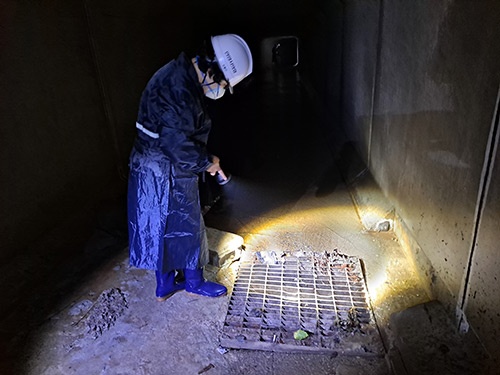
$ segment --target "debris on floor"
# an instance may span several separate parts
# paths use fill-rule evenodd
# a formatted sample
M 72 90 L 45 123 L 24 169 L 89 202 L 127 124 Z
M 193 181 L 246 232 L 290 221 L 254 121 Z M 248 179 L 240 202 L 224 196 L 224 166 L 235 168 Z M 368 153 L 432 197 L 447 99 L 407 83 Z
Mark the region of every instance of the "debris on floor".
M 87 333 L 91 335 L 95 339 L 102 335 L 104 331 L 109 330 L 114 325 L 116 321 L 123 313 L 128 306 L 127 300 L 123 292 L 118 288 L 112 288 L 107 290 L 103 291 L 95 303 L 86 314 L 85 324 L 88 329 Z
M 244 250 L 244 241 L 241 236 L 231 233 L 222 231 L 207 227 L 206 229 L 209 252 L 209 256 L 210 264 L 220 268 L 229 266 L 232 262 L 237 261 L 240 257 L 242 250 Z

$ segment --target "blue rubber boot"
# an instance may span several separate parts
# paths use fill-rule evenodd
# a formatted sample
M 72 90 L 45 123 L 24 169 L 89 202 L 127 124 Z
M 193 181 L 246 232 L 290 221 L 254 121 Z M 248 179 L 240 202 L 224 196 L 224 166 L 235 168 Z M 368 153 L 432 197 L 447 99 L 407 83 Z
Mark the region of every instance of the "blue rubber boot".
M 223 285 L 205 280 L 203 276 L 203 269 L 194 269 L 196 270 L 185 269 L 184 274 L 186 282 L 185 283 L 185 288 L 187 292 L 209 297 L 218 297 L 227 294 L 227 288 Z
M 157 283 L 156 292 L 156 297 L 159 302 L 165 301 L 167 299 L 171 296 L 178 291 L 185 289 L 185 282 L 176 282 L 176 271 L 171 271 L 162 275 L 160 271 L 156 271 L 156 279 Z

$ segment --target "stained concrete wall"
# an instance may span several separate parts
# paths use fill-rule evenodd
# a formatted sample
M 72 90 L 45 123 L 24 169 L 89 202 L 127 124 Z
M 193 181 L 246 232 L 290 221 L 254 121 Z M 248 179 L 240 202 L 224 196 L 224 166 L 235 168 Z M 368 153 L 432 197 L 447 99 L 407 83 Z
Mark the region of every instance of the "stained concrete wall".
M 357 149 L 361 157 L 368 162 L 370 154 L 371 127 L 375 78 L 376 77 L 379 21 L 379 15 L 381 6 L 380 1 L 371 1 L 357 2 L 353 1 L 345 4 L 343 12 L 342 75 L 344 82 L 342 86 L 342 120 L 346 125 L 345 130 L 350 141 L 357 145 Z
M 418 1 L 384 0 L 378 1 L 344 1 L 343 95 L 343 123 L 349 140 L 355 144 L 386 197 L 392 202 L 401 221 L 414 241 L 413 254 L 423 251 L 433 268 L 429 276 L 435 297 L 445 303 L 452 317 L 457 311 L 457 324 L 467 331 L 467 320 L 490 352 L 495 353 L 496 335 L 500 326 L 499 310 L 498 251 L 494 244 L 499 242 L 498 224 L 500 217 L 498 202 L 500 187 L 498 176 L 498 149 L 489 154 L 493 136 L 498 129 L 498 118 L 494 119 L 500 78 L 498 63 L 500 56 L 498 20 L 500 16 L 500 3 L 493 1 L 468 2 L 464 1 Z
M 470 274 L 466 283 L 466 294 L 464 304 L 464 311 L 469 323 L 484 340 L 492 354 L 496 348 L 498 335 L 500 331 L 499 314 L 499 285 L 500 275 L 498 242 L 499 240 L 498 227 L 500 211 L 500 153 L 498 149 L 498 141 L 499 133 L 496 133 L 496 149 L 494 153 L 490 174 L 485 182 L 487 191 L 484 198 L 484 207 L 482 207 L 476 240 L 470 263 Z

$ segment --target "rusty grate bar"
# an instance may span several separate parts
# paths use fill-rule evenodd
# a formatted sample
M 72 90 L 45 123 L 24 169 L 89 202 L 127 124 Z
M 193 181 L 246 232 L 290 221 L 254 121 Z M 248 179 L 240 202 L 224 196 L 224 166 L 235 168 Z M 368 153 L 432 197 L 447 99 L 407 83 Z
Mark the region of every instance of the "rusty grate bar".
M 277 351 L 307 351 L 334 352 L 350 355 L 383 355 L 383 348 L 370 306 L 359 258 L 342 255 L 335 251 L 331 253 L 307 252 L 262 252 L 245 254 L 241 261 L 230 300 L 221 338 L 221 345 L 230 348 L 240 348 Z M 296 339 L 293 334 L 300 330 L 307 332 L 308 337 L 304 339 Z

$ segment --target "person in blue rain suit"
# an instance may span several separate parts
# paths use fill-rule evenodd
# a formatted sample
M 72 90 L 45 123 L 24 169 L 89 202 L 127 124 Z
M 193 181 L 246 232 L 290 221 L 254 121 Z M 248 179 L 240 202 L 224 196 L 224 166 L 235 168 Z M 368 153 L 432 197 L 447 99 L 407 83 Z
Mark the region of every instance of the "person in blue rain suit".
M 189 292 L 210 297 L 216 297 L 228 293 L 223 285 L 204 279 L 203 268 L 208 262 L 208 249 L 205 227 L 201 211 L 198 187 L 199 173 L 219 174 L 222 179 L 226 178 L 220 166 L 219 158 L 209 153 L 206 145 L 211 126 L 211 121 L 206 110 L 204 98 L 220 99 L 227 89 L 232 92 L 232 88 L 252 72 L 252 54 L 247 44 L 240 36 L 233 34 L 213 36 L 203 52 L 191 59 L 184 52 L 159 69 L 151 78 L 142 94 L 136 126 L 138 131 L 130 156 L 130 172 L 128 186 L 128 217 L 130 264 L 135 267 L 156 270 L 156 297 L 161 302 L 177 291 L 184 289 Z M 183 273 L 185 281 L 181 281 L 175 276 Z

